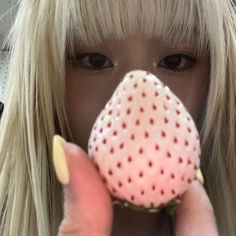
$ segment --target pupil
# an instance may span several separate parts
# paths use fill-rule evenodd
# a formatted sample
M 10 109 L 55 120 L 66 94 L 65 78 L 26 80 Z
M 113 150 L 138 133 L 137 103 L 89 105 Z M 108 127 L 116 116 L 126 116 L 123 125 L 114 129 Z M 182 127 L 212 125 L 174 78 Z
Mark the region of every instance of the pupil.
M 94 54 L 95 55 L 91 55 L 89 59 L 90 64 L 95 67 L 101 67 L 103 66 L 105 62 L 105 58 L 103 56 Z
M 181 57 L 179 56 L 170 56 L 171 57 L 167 57 L 165 60 L 165 63 L 167 67 L 172 68 L 174 68 L 178 67 L 181 63 Z

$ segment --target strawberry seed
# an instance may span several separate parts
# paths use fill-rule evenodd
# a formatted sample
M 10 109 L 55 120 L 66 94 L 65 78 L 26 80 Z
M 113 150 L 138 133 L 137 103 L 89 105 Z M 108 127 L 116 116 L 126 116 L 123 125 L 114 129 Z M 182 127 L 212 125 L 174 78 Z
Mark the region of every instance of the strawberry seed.
M 150 118 L 149 122 L 152 126 L 154 123 L 154 119 Z
M 135 135 L 133 134 L 131 134 L 130 139 L 133 140 L 135 139 Z
M 128 158 L 128 162 L 132 162 L 132 159 L 130 155 Z
M 176 128 L 180 128 L 180 125 L 177 121 L 175 125 L 176 125 Z
M 171 158 L 172 155 L 171 154 L 168 150 L 167 153 L 167 157 L 170 158 Z
M 189 144 L 189 143 L 186 139 L 185 141 L 185 146 L 188 146 Z
M 122 126 L 123 129 L 126 129 L 127 127 L 126 123 L 123 123 Z
M 164 120 L 165 124 L 169 123 L 169 121 L 165 116 Z
M 155 149 L 157 152 L 160 148 L 158 144 L 155 145 Z
M 131 97 L 133 96 L 129 96 L 127 100 L 130 102 L 131 102 L 133 98 Z
M 149 134 L 146 130 L 145 132 L 145 138 L 148 138 L 149 136 Z
M 115 153 L 114 152 L 114 148 L 111 148 L 110 151 L 111 154 Z
M 154 103 L 152 107 L 153 110 L 157 110 L 157 107 Z
M 143 172 L 140 172 L 139 175 L 140 178 L 144 177 L 143 176 Z
M 121 166 L 122 166 L 120 162 L 117 163 L 117 168 L 121 168 Z
M 143 148 L 140 148 L 139 150 L 139 154 L 143 154 Z
M 140 109 L 141 114 L 142 113 L 144 112 L 144 108 L 142 106 Z
M 103 175 L 102 180 L 105 185 L 107 182 L 107 180 Z
M 166 133 L 163 131 L 162 130 L 161 135 L 163 138 L 166 137 Z
M 153 165 L 152 161 L 149 161 L 148 163 L 149 167 L 152 167 Z
M 127 115 L 130 115 L 131 113 L 131 109 L 129 107 L 126 112 Z

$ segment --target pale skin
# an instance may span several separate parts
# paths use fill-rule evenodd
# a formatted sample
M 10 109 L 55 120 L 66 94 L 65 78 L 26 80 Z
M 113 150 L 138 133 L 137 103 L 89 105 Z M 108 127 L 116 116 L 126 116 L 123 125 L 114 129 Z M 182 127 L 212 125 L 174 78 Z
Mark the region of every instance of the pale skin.
M 81 53 L 89 53 L 80 58 L 76 66 L 66 65 L 67 104 L 68 117 L 74 139 L 76 144 L 66 143 L 64 148 L 70 175 L 70 183 L 64 186 L 65 206 L 64 218 L 59 229 L 59 235 L 80 236 L 119 236 L 134 235 L 139 236 L 143 235 L 148 236 L 156 235 L 158 224 L 158 214 L 142 213 L 127 209 L 112 206 L 111 198 L 98 173 L 82 148 L 86 151 L 89 135 L 94 121 L 126 73 L 132 70 L 139 69 L 145 70 L 154 74 L 166 84 L 182 101 L 191 114 L 195 121 L 199 126 L 199 117 L 204 106 L 207 94 L 209 71 L 209 64 L 207 55 L 203 55 L 197 58 L 194 54 L 194 49 L 189 45 L 180 44 L 171 46 L 157 40 L 148 39 L 143 34 L 128 37 L 122 42 L 105 41 L 102 45 L 95 49 L 88 49 Z M 176 211 L 176 227 L 175 232 L 176 236 L 218 235 L 213 209 L 205 191 L 200 183 L 194 181 L 188 192 L 183 195 Z M 96 55 L 90 53 L 100 53 Z

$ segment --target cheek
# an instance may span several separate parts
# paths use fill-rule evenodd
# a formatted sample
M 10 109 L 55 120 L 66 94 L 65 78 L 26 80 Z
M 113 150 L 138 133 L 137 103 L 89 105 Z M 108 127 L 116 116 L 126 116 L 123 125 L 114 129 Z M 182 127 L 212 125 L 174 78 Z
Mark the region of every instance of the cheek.
M 208 89 L 208 80 L 209 82 L 208 74 L 204 73 L 200 73 L 193 76 L 191 78 L 187 78 L 183 87 L 183 83 L 180 84 L 182 85 L 177 87 L 179 88 L 172 88 L 175 93 L 181 100 L 193 118 L 195 122 L 197 122 L 200 115 L 205 104 L 207 99 Z
M 82 86 L 76 86 L 72 84 L 68 83 L 67 90 L 67 114 L 70 127 L 75 143 L 76 143 L 86 150 L 87 148 L 87 142 L 93 124 L 96 118 L 103 107 L 103 102 L 99 99 L 99 95 L 95 100 L 96 93 L 89 94 L 89 91 L 91 92 L 91 90 L 87 90 L 86 86 L 80 87 Z
M 115 85 L 107 83 L 107 81 L 90 79 L 86 77 L 86 78 L 80 75 L 75 71 L 69 71 L 66 75 L 66 100 L 67 114 L 68 120 L 73 138 L 73 141 L 79 145 L 86 150 L 89 137 L 92 127 L 97 117 L 109 99 L 112 93 L 113 88 Z

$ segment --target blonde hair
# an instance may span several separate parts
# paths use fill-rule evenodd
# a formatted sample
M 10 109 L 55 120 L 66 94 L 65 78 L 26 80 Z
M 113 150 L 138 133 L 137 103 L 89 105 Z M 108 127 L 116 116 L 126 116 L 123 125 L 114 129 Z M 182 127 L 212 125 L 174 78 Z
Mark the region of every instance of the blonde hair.
M 9 79 L 8 98 L 0 125 L 0 235 L 38 235 L 43 236 L 56 235 L 58 227 L 62 218 L 62 206 L 63 200 L 61 187 L 57 180 L 52 166 L 51 145 L 53 134 L 58 133 L 71 140 L 72 138 L 66 114 L 65 99 L 65 65 L 67 54 L 74 53 L 76 49 L 98 45 L 105 39 L 120 40 L 141 30 L 149 37 L 155 37 L 173 44 L 183 40 L 187 43 L 195 42 L 197 54 L 208 49 L 210 58 L 210 77 L 209 92 L 201 129 L 202 147 L 203 154 L 202 161 L 202 168 L 206 182 L 205 186 L 214 207 L 220 234 L 224 236 L 234 235 L 236 231 L 236 186 L 235 182 L 236 164 L 235 136 L 236 126 L 235 106 L 236 76 L 236 29 L 233 3 L 228 0 L 181 0 L 177 1 L 167 0 L 72 0 L 68 1 L 46 0 L 21 0 L 16 18 L 8 38 L 11 53 L 9 71 Z M 163 235 L 172 235 L 166 233 L 170 227 L 167 221 L 163 230 Z

